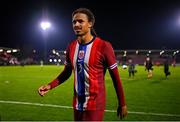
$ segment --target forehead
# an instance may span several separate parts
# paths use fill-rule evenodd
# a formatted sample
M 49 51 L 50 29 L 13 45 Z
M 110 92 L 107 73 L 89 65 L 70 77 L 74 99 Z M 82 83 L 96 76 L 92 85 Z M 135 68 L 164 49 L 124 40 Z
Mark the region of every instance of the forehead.
M 88 18 L 86 14 L 82 13 L 77 13 L 73 16 L 73 20 L 88 20 Z

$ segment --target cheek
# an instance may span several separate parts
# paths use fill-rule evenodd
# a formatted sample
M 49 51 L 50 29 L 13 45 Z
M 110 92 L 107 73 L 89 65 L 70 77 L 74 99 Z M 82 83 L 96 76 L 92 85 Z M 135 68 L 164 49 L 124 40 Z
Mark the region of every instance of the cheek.
M 83 28 L 87 30 L 88 28 L 89 30 L 90 26 L 89 24 L 85 24 L 84 26 L 83 24 Z

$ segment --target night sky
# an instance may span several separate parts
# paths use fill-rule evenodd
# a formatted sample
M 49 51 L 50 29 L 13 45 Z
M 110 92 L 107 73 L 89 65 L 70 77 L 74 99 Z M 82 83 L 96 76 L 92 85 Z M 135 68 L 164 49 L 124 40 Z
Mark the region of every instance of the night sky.
M 142 1 L 134 0 L 125 0 L 121 1 L 115 0 L 106 0 L 97 2 L 98 0 L 53 0 L 26 0 L 20 1 L 16 0 L 12 1 L 1 2 L 0 6 L 1 12 L 0 10 L 1 20 L 0 18 L 1 26 L 0 47 L 5 47 L 25 49 L 32 49 L 41 50 L 44 46 L 46 40 L 47 49 L 53 49 L 64 50 L 70 41 L 76 38 L 73 31 L 72 26 L 72 21 L 71 15 L 74 10 L 80 7 L 85 7 L 91 9 L 94 14 L 96 18 L 95 29 L 98 35 L 103 39 L 108 41 L 112 44 L 114 49 L 180 49 L 180 1 L 168 0 L 170 1 L 162 0 L 146 0 Z M 52 27 L 48 31 L 44 33 L 40 27 L 40 23 L 44 18 L 48 19 L 52 23 Z

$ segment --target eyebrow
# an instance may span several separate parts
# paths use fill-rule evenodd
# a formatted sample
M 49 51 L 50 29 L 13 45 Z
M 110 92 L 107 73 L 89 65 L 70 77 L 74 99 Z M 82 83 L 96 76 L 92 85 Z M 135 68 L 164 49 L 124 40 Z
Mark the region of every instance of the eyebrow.
M 83 22 L 85 20 L 81 19 L 74 19 L 76 20 L 72 20 L 72 22 L 78 21 Z

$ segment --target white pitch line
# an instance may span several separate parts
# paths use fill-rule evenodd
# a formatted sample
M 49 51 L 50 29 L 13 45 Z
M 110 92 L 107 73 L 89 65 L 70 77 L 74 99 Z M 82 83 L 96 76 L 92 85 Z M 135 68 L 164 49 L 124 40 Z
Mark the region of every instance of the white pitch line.
M 61 108 L 72 109 L 72 107 L 68 106 L 57 105 L 49 104 L 35 103 L 27 102 L 13 101 L 8 101 L 0 100 L 0 103 L 11 104 L 27 105 L 40 106 L 50 107 L 57 108 Z M 161 116 L 177 117 L 180 117 L 180 115 L 178 114 L 169 114 L 157 113 L 143 112 L 138 112 L 128 111 L 128 114 L 133 114 L 146 115 Z M 117 111 L 115 110 L 105 110 L 105 112 L 110 112 L 114 113 Z

